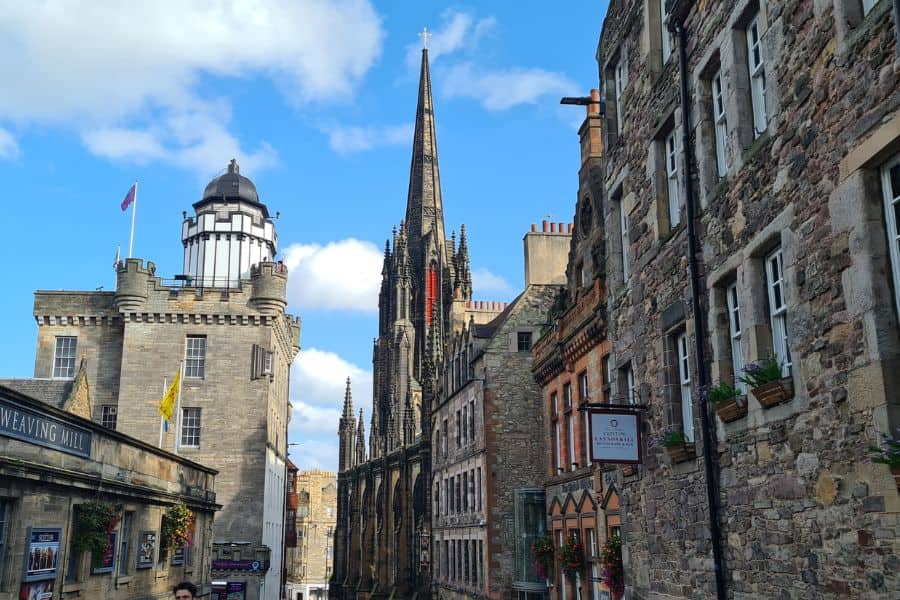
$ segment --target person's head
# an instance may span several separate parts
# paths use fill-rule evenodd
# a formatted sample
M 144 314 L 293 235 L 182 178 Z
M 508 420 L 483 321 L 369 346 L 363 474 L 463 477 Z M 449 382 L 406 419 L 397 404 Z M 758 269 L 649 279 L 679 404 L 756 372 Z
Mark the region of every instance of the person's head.
M 197 590 L 196 586 L 189 582 L 182 582 L 173 587 L 174 599 L 177 600 L 195 600 L 197 597 Z

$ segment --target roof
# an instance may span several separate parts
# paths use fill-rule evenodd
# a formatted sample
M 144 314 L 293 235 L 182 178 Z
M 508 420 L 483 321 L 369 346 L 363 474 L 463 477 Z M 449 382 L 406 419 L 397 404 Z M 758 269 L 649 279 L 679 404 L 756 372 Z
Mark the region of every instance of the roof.
M 240 174 L 239 166 L 233 158 L 227 167 L 227 172 L 211 180 L 205 189 L 201 200 L 194 204 L 195 209 L 209 202 L 226 200 L 231 201 L 242 201 L 250 203 L 262 209 L 265 217 L 269 217 L 267 209 L 260 201 L 255 184 L 248 178 Z
M 62 410 L 72 388 L 73 380 L 39 379 L 0 379 L 0 386 L 8 388 L 34 399 Z

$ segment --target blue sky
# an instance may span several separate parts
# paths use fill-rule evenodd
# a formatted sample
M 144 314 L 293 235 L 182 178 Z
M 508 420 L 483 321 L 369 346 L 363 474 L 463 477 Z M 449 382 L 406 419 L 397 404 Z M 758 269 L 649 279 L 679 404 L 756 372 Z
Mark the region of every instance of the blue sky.
M 302 351 L 293 368 L 291 442 L 291 457 L 302 467 L 336 468 L 337 424 L 345 377 L 352 376 L 356 410 L 371 406 L 371 341 L 375 334 L 381 248 L 405 209 L 421 40 L 416 35 L 425 25 L 435 34 L 429 41 L 446 227 L 449 232 L 467 224 L 476 299 L 509 301 L 522 286 L 522 237 L 530 226 L 550 214 L 554 221 L 572 221 L 579 163 L 577 129 L 584 114 L 582 107 L 560 107 L 560 95 L 582 95 L 597 85 L 596 44 L 607 3 L 576 0 L 550 4 L 531 0 L 461 3 L 352 0 L 259 0 L 253 3 L 187 2 L 124 3 L 112 8 L 75 0 L 64 3 L 6 3 L 0 7 L 0 73 L 9 84 L 0 95 L 0 176 L 5 184 L 4 234 L 0 240 L 5 290 L 0 299 L 0 376 L 31 377 L 37 328 L 31 315 L 34 289 L 114 289 L 113 262 L 118 244 L 127 252 L 130 218 L 118 205 L 134 178 L 140 181 L 134 256 L 153 260 L 164 278 L 181 271 L 180 217 L 234 155 L 272 213 L 279 211 L 280 251 L 291 268 L 290 311 L 303 317 Z

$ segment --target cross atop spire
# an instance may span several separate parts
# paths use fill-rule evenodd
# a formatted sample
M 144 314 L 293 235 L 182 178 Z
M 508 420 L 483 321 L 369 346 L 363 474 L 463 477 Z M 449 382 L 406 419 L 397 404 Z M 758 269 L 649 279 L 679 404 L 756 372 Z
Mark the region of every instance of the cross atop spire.
M 423 42 L 423 49 L 427 50 L 428 38 L 433 36 L 433 33 L 430 33 L 427 29 L 427 27 L 424 27 L 422 32 L 418 33 L 418 36 L 422 38 Z

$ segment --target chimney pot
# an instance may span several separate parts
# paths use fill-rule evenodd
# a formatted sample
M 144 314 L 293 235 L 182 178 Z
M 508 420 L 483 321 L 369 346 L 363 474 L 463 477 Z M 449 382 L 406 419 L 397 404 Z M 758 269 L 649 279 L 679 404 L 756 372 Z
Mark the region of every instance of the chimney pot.
M 560 222 L 559 224 L 558 222 L 558 232 L 562 235 L 565 231 L 564 227 L 564 223 Z
M 536 232 L 537 230 L 537 225 L 535 224 L 531 224 L 531 232 Z
M 550 224 L 550 231 L 551 233 L 555 233 L 556 231 L 556 223 L 552 222 Z
M 543 220 L 542 223 L 542 232 L 546 233 L 548 230 L 548 222 L 547 220 Z

